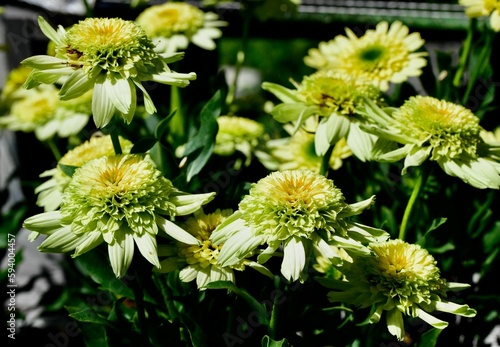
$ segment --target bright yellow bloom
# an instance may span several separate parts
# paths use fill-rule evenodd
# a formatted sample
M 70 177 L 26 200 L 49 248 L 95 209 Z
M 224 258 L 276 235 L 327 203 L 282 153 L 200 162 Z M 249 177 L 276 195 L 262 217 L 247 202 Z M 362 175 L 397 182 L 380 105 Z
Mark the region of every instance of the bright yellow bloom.
M 157 271 L 162 273 L 169 272 L 180 269 L 179 277 L 181 281 L 188 282 L 196 279 L 198 289 L 203 290 L 208 283 L 216 281 L 228 281 L 235 282 L 234 270 L 243 271 L 247 265 L 271 277 L 273 276 L 265 267 L 247 259 L 243 259 L 237 263 L 226 267 L 220 266 L 217 262 L 218 256 L 223 245 L 215 245 L 210 241 L 210 237 L 213 231 L 229 217 L 234 212 L 230 209 L 222 210 L 218 209 L 213 213 L 206 214 L 201 210 L 195 212 L 193 217 L 190 217 L 186 222 L 181 224 L 181 227 L 195 237 L 199 242 L 198 244 L 178 242 L 174 245 L 160 245 L 158 253 L 160 257 L 167 257 L 159 262 L 161 267 Z
M 206 50 L 214 50 L 216 47 L 214 40 L 222 36 L 222 32 L 218 27 L 227 25 L 227 22 L 218 20 L 218 14 L 211 12 L 204 12 L 193 5 L 187 3 L 175 2 L 167 2 L 165 3 L 151 6 L 146 9 L 137 17 L 136 22 L 141 26 L 156 45 L 156 50 L 161 53 L 172 53 L 177 51 L 186 49 L 190 42 Z
M 465 12 L 468 17 L 473 18 L 483 17 L 490 16 L 490 25 L 493 30 L 497 32 L 500 31 L 500 1 L 496 0 L 459 0 L 459 4 L 466 7 Z
M 63 83 L 59 95 L 62 100 L 74 99 L 93 88 L 92 111 L 96 127 L 103 127 L 109 123 L 115 113 L 119 113 L 126 122 L 130 123 L 135 113 L 137 99 L 136 87 L 142 91 L 146 110 L 150 115 L 156 111 L 154 104 L 142 83 L 148 81 L 184 87 L 197 77 L 195 73 L 183 74 L 172 72 L 167 64 L 182 59 L 183 54 L 160 55 L 154 51 L 154 45 L 143 30 L 135 23 L 118 18 L 87 18 L 70 27 L 67 31 L 60 25 L 56 31 L 40 16 L 39 24 L 44 34 L 55 43 L 55 56 L 44 55 L 29 57 L 21 63 L 34 69 L 24 87 L 32 88 L 42 84 Z
M 401 83 L 414 76 L 419 76 L 422 72 L 421 68 L 427 63 L 424 57 L 428 54 L 414 52 L 424 45 L 419 33 L 409 33 L 409 28 L 397 20 L 390 25 L 385 21 L 377 24 L 375 29 L 367 30 L 364 35 L 358 38 L 350 28 L 345 28 L 347 36 L 339 35 L 330 41 L 320 43 L 318 48 L 314 48 L 309 51 L 309 55 L 304 58 L 306 65 L 316 68 L 343 72 L 358 78 L 362 78 L 370 81 L 384 92 L 389 89 L 389 83 Z
M 461 290 L 470 286 L 466 284 L 448 282 L 440 277 L 440 271 L 434 259 L 426 250 L 415 244 L 409 244 L 401 240 L 391 240 L 368 245 L 371 251 L 370 255 L 354 255 L 352 262 L 345 262 L 338 269 L 346 277 L 342 280 L 324 278 L 319 280 L 323 285 L 334 290 L 329 293 L 328 297 L 331 302 L 342 302 L 362 308 L 374 306 L 375 310 L 370 318 L 370 323 L 375 323 L 379 321 L 383 312 L 386 311 L 386 323 L 391 334 L 402 340 L 405 334 L 403 316 L 419 317 L 437 329 L 444 329 L 449 323 L 436 318 L 428 313 L 435 311 L 447 312 L 467 317 L 472 317 L 476 316 L 476 311 L 467 305 L 460 305 L 444 300 L 447 291 Z
M 381 109 L 377 106 L 369 103 L 366 107 L 366 114 L 369 119 L 374 120 L 376 124 L 363 123 L 363 128 L 382 139 L 376 146 L 379 150 L 374 160 L 393 162 L 405 159 L 402 174 L 406 173 L 408 167 L 421 165 L 426 159 L 436 161 L 447 174 L 461 178 L 466 183 L 478 188 L 500 188 L 500 164 L 498 154 L 500 150 L 500 143 L 486 143 L 481 136 L 483 130 L 479 123 L 479 118 L 468 109 L 460 105 L 426 96 L 415 96 L 409 98 L 401 107 Z M 385 141 L 400 143 L 402 147 L 396 148 L 384 145 Z

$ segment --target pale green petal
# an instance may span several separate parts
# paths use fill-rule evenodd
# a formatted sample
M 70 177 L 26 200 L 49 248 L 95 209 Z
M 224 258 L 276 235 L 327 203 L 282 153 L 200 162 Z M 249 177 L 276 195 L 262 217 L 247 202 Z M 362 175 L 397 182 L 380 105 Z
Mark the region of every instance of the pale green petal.
M 210 236 L 210 241 L 215 244 L 218 245 L 226 242 L 228 238 L 235 234 L 237 232 L 245 227 L 245 220 L 241 219 L 242 213 L 238 210 L 231 215 L 227 218 L 220 224 L 215 229 Z
M 271 242 L 267 248 L 258 255 L 257 260 L 259 264 L 263 264 L 269 260 L 272 256 L 276 255 L 276 251 L 279 247 L 281 245 L 281 241 L 277 241 Z
M 62 217 L 60 211 L 52 211 L 34 215 L 26 219 L 23 224 L 23 227 L 31 231 L 36 231 L 44 234 L 53 230 L 54 229 L 61 227 L 61 219 Z
M 129 112 L 132 100 L 132 94 L 131 89 L 135 89 L 132 84 L 129 80 L 124 78 L 116 79 L 112 80 L 108 78 L 104 81 L 103 85 L 109 98 L 114 105 L 121 113 L 126 114 Z
M 92 111 L 95 124 L 97 128 L 101 128 L 107 125 L 111 120 L 116 110 L 114 105 L 111 101 L 106 92 L 106 88 L 104 87 L 102 82 L 95 82 L 94 89 L 92 97 Z
M 169 201 L 176 205 L 176 214 L 181 216 L 193 213 L 201 207 L 209 202 L 214 199 L 216 192 L 201 194 L 190 194 L 182 192 L 172 192 L 169 198 Z
M 61 227 L 53 231 L 37 248 L 42 252 L 65 253 L 74 250 L 83 240 L 81 237 L 72 232 L 70 227 Z
M 141 254 L 152 264 L 156 267 L 160 267 L 157 251 L 157 245 L 156 238 L 152 235 L 146 232 L 141 235 L 137 234 L 139 233 L 134 233 L 133 237 L 136 243 Z
M 185 54 L 185 52 L 174 52 L 170 53 L 160 54 L 159 55 L 162 59 L 162 61 L 166 64 L 172 63 L 183 59 Z
M 377 138 L 375 135 L 369 134 L 362 130 L 357 123 L 351 122 L 349 133 L 347 137 L 347 144 L 355 156 L 363 162 L 372 159 L 372 151 Z
M 209 268 L 205 268 L 207 269 L 199 269 L 199 270 L 196 277 L 197 288 L 200 289 L 207 285 L 210 281 L 210 277 L 209 275 L 210 271 Z
M 258 263 L 254 262 L 251 262 L 246 265 L 254 269 L 260 273 L 272 279 L 274 278 L 274 276 L 272 272 L 264 266 Z
M 323 119 L 318 125 L 315 136 L 315 149 L 318 156 L 323 156 L 331 145 L 348 136 L 350 128 L 351 122 L 347 116 L 333 114 L 328 117 Z
M 76 257 L 89 251 L 93 249 L 99 245 L 104 241 L 102 235 L 103 234 L 99 231 L 95 231 L 86 234 L 84 238 L 82 235 L 83 242 L 82 242 L 76 247 L 75 251 L 72 255 L 72 257 Z
M 332 246 L 330 245 L 318 235 L 317 234 L 313 234 L 312 236 L 312 240 L 314 248 L 324 257 L 327 259 L 330 259 L 339 257 L 339 256 Z
M 262 236 L 254 236 L 250 228 L 242 228 L 234 234 L 226 241 L 222 247 L 217 260 L 221 266 L 229 266 L 234 265 L 243 259 L 248 256 L 248 254 L 255 250 L 255 248 L 262 244 L 264 240 Z
M 370 250 L 365 246 L 359 242 L 353 239 L 352 237 L 346 238 L 336 235 L 334 235 L 331 241 L 333 241 L 335 245 L 358 254 L 363 255 L 368 255 L 370 254 Z
M 400 160 L 406 157 L 410 150 L 412 149 L 413 145 L 406 145 L 404 146 L 392 151 L 377 155 L 373 158 L 377 161 L 386 162 L 395 162 Z
M 198 271 L 197 269 L 190 265 L 181 270 L 179 274 L 179 279 L 183 282 L 189 282 L 193 280 L 197 277 Z
M 454 282 L 447 282 L 446 285 L 448 290 L 455 291 L 459 291 L 470 288 L 470 284 Z
M 381 229 L 364 225 L 359 223 L 353 222 L 347 222 L 346 226 L 348 231 L 349 237 L 355 240 L 363 243 L 370 242 L 382 242 L 387 240 L 391 236 L 387 232 Z
M 389 332 L 393 335 L 396 336 L 399 341 L 403 341 L 405 334 L 403 317 L 401 312 L 395 308 L 386 312 L 386 321 Z
M 163 72 L 152 76 L 152 81 L 164 84 L 167 84 L 181 87 L 185 87 L 190 84 L 190 80 L 196 80 L 196 73 L 193 72 L 185 74 L 169 72 Z
M 88 91 L 92 89 L 96 80 L 97 76 L 92 78 L 90 78 L 82 69 L 78 69 L 72 73 L 64 83 L 61 88 L 60 95 L 61 100 L 68 100 L 76 98 L 83 95 Z
M 188 244 L 197 245 L 201 242 L 192 235 L 172 222 L 158 215 L 155 215 L 155 219 L 158 227 L 171 237 L 180 242 Z
M 495 189 L 500 189 L 500 176 L 495 167 L 499 165 L 498 163 L 482 158 L 478 158 L 474 161 L 463 162 L 458 160 L 437 160 L 442 169 L 449 175 L 457 177 L 461 179 L 466 183 L 480 189 L 490 188 Z
M 141 83 L 134 80 L 134 84 L 142 91 L 143 95 L 145 109 L 148 114 L 152 114 L 156 112 L 157 111 L 153 101 L 146 89 L 143 87 Z
M 123 232 L 123 238 L 120 242 L 115 239 L 113 243 L 108 244 L 108 250 L 110 262 L 113 270 L 117 278 L 123 277 L 126 273 L 132 261 L 134 253 L 134 239 L 131 233 Z
M 436 303 L 435 301 L 435 306 L 436 310 L 450 313 L 466 317 L 475 317 L 477 313 L 477 311 L 476 310 L 471 308 L 467 305 L 460 305 L 452 302 L 442 301 L 437 301 Z
M 234 283 L 235 281 L 234 273 L 232 269 L 228 268 L 222 268 L 218 266 L 210 266 L 209 269 L 210 269 L 209 276 L 209 282 L 222 281 L 230 281 Z
M 60 124 L 57 130 L 58 136 L 64 138 L 78 133 L 85 127 L 89 120 L 89 115 L 81 114 L 76 114 L 69 118 L 63 120 Z
M 46 36 L 58 46 L 62 44 L 61 37 L 60 33 L 59 33 L 55 30 L 50 25 L 42 16 L 38 16 L 38 23 L 41 30 L 45 35 Z
M 66 60 L 47 55 L 36 55 L 25 59 L 20 64 L 25 65 L 35 69 L 49 70 L 53 70 L 60 69 L 66 66 Z M 70 68 L 72 72 L 75 69 Z
M 499 10 L 497 6 L 496 10 L 493 11 L 490 16 L 490 23 L 491 27 L 495 32 L 499 32 L 500 30 L 500 8 Z
M 47 84 L 51 84 L 57 82 L 61 77 L 66 76 L 74 72 L 73 68 L 58 68 L 60 69 L 44 70 L 33 70 L 30 74 L 23 86 L 24 88 L 29 89 L 39 86 L 41 82 L 42 83 Z
M 300 238 L 296 237 L 290 237 L 284 244 L 284 255 L 283 260 L 281 266 L 281 272 L 286 279 L 295 281 L 299 279 L 301 274 L 305 267 L 306 263 L 306 254 L 303 242 Z
M 424 321 L 436 328 L 441 330 L 447 327 L 448 323 L 444 321 L 440 320 L 429 314 L 423 310 L 417 307 L 415 307 L 415 311 L 417 316 Z
M 297 121 L 301 116 L 304 120 L 304 114 L 309 115 L 313 114 L 316 109 L 315 107 L 309 107 L 302 103 L 284 103 L 276 105 L 271 111 L 271 114 L 275 120 L 281 123 L 285 123 Z
M 36 137 L 41 141 L 45 141 L 50 138 L 51 138 L 56 134 L 59 127 L 59 123 L 55 120 L 52 120 L 42 125 L 40 125 L 34 130 L 35 134 Z
M 338 215 L 337 219 L 344 219 L 355 215 L 359 215 L 361 213 L 365 210 L 370 208 L 375 202 L 375 195 L 372 195 L 371 197 L 362 201 L 355 203 L 347 205 Z
M 196 34 L 191 37 L 191 41 L 197 46 L 206 50 L 213 50 L 217 47 L 214 41 L 210 36 L 203 32 L 203 28 L 202 30 L 199 30 Z
M 408 167 L 413 166 L 420 166 L 429 156 L 432 150 L 431 146 L 424 147 L 420 147 L 416 145 L 412 146 L 414 147 L 411 147 L 405 159 L 404 163 L 404 167 L 402 170 L 402 175 L 406 174 L 407 170 Z
M 263 82 L 261 86 L 262 88 L 263 89 L 273 94 L 280 100 L 284 103 L 298 103 L 299 101 L 297 97 L 296 96 L 296 91 L 286 88 L 278 84 L 269 82 Z
M 382 305 L 377 307 L 375 311 L 372 315 L 369 320 L 371 324 L 375 323 L 377 323 L 379 322 L 381 317 L 384 310 Z M 350 289 L 347 287 L 344 290 Z

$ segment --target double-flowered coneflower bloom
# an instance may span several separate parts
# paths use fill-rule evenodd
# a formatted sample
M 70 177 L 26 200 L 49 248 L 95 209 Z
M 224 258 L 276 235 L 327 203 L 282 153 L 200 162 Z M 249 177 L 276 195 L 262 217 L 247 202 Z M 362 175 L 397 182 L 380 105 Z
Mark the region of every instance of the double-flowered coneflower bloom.
M 331 70 L 346 73 L 357 78 L 362 78 L 371 82 L 383 91 L 387 91 L 391 83 L 402 83 L 410 77 L 416 77 L 422 73 L 422 69 L 427 63 L 425 57 L 427 52 L 415 52 L 424 45 L 424 41 L 417 32 L 409 34 L 409 28 L 399 21 L 395 21 L 390 25 L 385 21 L 377 24 L 376 28 L 367 30 L 361 37 L 357 37 L 353 31 L 348 28 L 345 29 L 347 36 L 339 35 L 329 42 L 321 42 L 317 48 L 310 49 L 304 60 L 307 65 L 320 70 Z
M 60 207 L 62 201 L 63 193 L 71 180 L 71 171 L 91 160 L 97 158 L 114 155 L 115 153 L 111 138 L 108 134 L 101 136 L 94 136 L 81 144 L 70 150 L 58 161 L 58 165 L 54 168 L 45 171 L 39 176 L 43 178 L 50 177 L 50 178 L 34 189 L 36 194 L 38 194 L 37 201 L 37 205 L 44 207 L 44 211 L 53 211 Z M 129 141 L 120 136 L 119 141 L 123 153 L 129 153 L 133 144 Z
M 427 96 L 412 96 L 401 107 L 382 109 L 369 101 L 366 105 L 366 117 L 376 122 L 372 124 L 364 123 L 364 129 L 378 136 L 381 140 L 376 143 L 374 150 L 374 159 L 378 161 L 396 162 L 404 158 L 403 174 L 407 172 L 408 167 L 420 165 L 426 160 L 436 161 L 447 174 L 461 179 L 465 182 L 477 188 L 500 188 L 500 143 L 485 142 L 482 136 L 483 130 L 479 123 L 480 119 L 472 113 L 469 109 L 457 104 Z
M 233 210 L 229 209 L 222 210 L 218 209 L 214 213 L 205 214 L 200 208 L 196 213 L 180 226 L 194 237 L 190 242 L 176 242 L 176 244 L 165 244 L 159 245 L 158 253 L 160 258 L 160 263 L 161 267 L 156 271 L 164 273 L 180 270 L 179 275 L 180 280 L 184 282 L 190 282 L 196 279 L 197 288 L 201 290 L 209 283 L 217 281 L 228 281 L 235 282 L 234 270 L 243 271 L 247 266 L 251 267 L 272 278 L 272 275 L 264 266 L 245 258 L 234 264 L 224 267 L 217 264 L 218 256 L 223 245 L 215 245 L 210 240 L 213 231 L 225 220 L 232 215 Z M 248 257 L 253 256 L 251 252 Z
M 32 241 L 41 234 L 48 235 L 39 247 L 39 251 L 62 253 L 73 251 L 72 257 L 76 257 L 93 249 L 103 243 L 107 243 L 110 262 L 116 277 L 123 277 L 133 260 L 135 244 L 143 257 L 156 267 L 160 267 L 157 251 L 157 234 L 161 232 L 179 241 L 192 241 L 192 236 L 169 220 L 175 216 L 191 214 L 212 199 L 215 193 L 197 194 L 189 194 L 180 191 L 173 186 L 171 181 L 165 178 L 152 162 L 137 154 L 122 154 L 124 155 L 106 156 L 91 160 L 75 170 L 70 182 L 64 192 L 60 209 L 35 215 L 25 220 L 24 227 L 34 232 L 29 236 Z
M 214 50 L 216 45 L 214 40 L 222 36 L 222 32 L 219 28 L 227 25 L 227 22 L 219 20 L 219 16 L 215 13 L 211 12 L 205 12 L 193 5 L 181 2 L 167 2 L 159 5 L 153 5 L 145 9 L 136 19 L 136 23 L 142 27 L 155 44 L 157 52 L 164 53 L 172 53 L 181 50 L 185 50 L 190 43 L 207 50 Z
M 55 30 L 40 16 L 39 25 L 44 34 L 55 44 L 55 56 L 43 55 L 32 56 L 22 61 L 23 64 L 34 69 L 25 84 L 25 88 L 32 88 L 42 84 L 62 83 L 59 95 L 62 100 L 68 100 L 82 95 L 92 89 L 92 113 L 97 127 L 103 127 L 111 121 L 115 113 L 119 113 L 128 124 L 133 120 L 137 102 L 137 87 L 142 91 L 146 110 L 150 114 L 156 111 L 154 104 L 142 83 L 148 81 L 184 87 L 197 77 L 195 73 L 178 73 L 171 71 L 167 64 L 183 59 L 183 53 L 163 54 L 156 53 L 154 44 L 136 23 L 118 18 L 87 18 L 78 22 L 67 30 L 60 26 Z
M 373 197 L 354 204 L 347 204 L 341 190 L 334 185 L 333 181 L 317 173 L 307 170 L 288 170 L 273 172 L 252 185 L 249 192 L 239 204 L 239 209 L 216 228 L 210 239 L 215 245 L 224 244 L 218 256 L 218 262 L 222 267 L 236 264 L 263 245 L 268 245 L 258 256 L 258 263 L 264 263 L 271 257 L 283 251 L 281 272 L 286 279 L 303 281 L 307 276 L 309 258 L 314 254 L 320 254 L 330 261 L 337 262 L 340 258 L 331 245 L 350 249 L 355 252 L 366 253 L 365 243 L 387 239 L 388 235 L 385 231 L 364 225 L 350 219 L 367 209 L 375 202 Z
M 352 262 L 345 261 L 338 269 L 344 275 L 343 279 L 323 278 L 317 279 L 325 286 L 334 290 L 328 293 L 329 301 L 345 303 L 360 308 L 375 307 L 370 319 L 370 323 L 377 323 L 381 318 L 382 314 L 386 311 L 386 322 L 389 332 L 400 340 L 404 340 L 405 332 L 403 316 L 418 317 L 434 327 L 442 330 L 449 324 L 429 314 L 435 311 L 445 312 L 472 318 L 476 315 L 476 311 L 467 305 L 460 305 L 446 300 L 447 291 L 455 291 L 469 288 L 468 284 L 448 282 L 440 276 L 440 271 L 434 258 L 424 249 L 418 245 L 407 243 L 401 240 L 390 240 L 370 244 L 369 248 L 371 252 L 367 255 L 352 255 Z
M 369 81 L 342 73 L 324 70 L 305 76 L 300 84 L 295 84 L 296 89 L 292 90 L 274 83 L 264 82 L 262 88 L 274 94 L 281 102 L 271 110 L 272 117 L 283 124 L 289 122 L 295 125 L 293 133 L 310 117 L 317 117 L 317 128 L 309 131 L 315 132 L 315 151 L 318 156 L 323 156 L 328 150 L 332 146 L 342 139 L 346 139 L 348 146 L 356 157 L 363 161 L 370 158 L 372 147 L 377 137 L 360 130 L 359 124 L 363 120 L 358 117 L 358 109 L 363 106 L 367 98 L 372 100 L 378 104 L 383 104 L 383 99 L 380 90 L 372 85 Z
M 489 22 L 492 29 L 497 32 L 500 31 L 500 2 L 497 0 L 459 0 L 459 4 L 465 7 L 465 12 L 468 17 L 473 18 L 485 17 L 489 16 Z

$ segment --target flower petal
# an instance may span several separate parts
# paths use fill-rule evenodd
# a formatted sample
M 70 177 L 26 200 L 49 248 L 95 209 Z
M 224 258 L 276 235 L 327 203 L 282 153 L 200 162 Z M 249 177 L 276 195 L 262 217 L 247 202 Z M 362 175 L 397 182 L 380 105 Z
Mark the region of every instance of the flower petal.
M 134 253 L 134 240 L 132 234 L 128 232 L 122 232 L 123 238 L 119 241 L 115 239 L 112 243 L 108 244 L 108 250 L 110 262 L 113 270 L 117 278 L 121 278 L 125 275 L 132 261 Z
M 396 336 L 399 341 L 403 340 L 405 335 L 404 324 L 402 316 L 402 313 L 397 309 L 395 308 L 386 312 L 386 321 L 389 332 L 393 335 Z
M 281 266 L 281 272 L 286 279 L 295 281 L 299 279 L 301 274 L 304 269 L 306 262 L 306 254 L 303 242 L 300 238 L 296 237 L 291 237 L 285 242 L 284 247 L 284 255 L 283 260 Z

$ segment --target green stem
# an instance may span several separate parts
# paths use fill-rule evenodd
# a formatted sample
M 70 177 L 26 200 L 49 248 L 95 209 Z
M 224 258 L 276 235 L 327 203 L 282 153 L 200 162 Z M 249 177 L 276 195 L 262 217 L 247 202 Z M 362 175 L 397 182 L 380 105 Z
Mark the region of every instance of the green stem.
M 160 277 L 159 273 L 154 273 L 153 275 L 153 279 L 156 285 L 159 289 L 162 297 L 164 301 L 167 312 L 168 318 L 173 320 L 177 315 L 176 314 L 176 310 L 170 298 L 171 296 L 169 289 L 166 285 L 166 280 Z
M 53 137 L 52 137 L 47 140 L 46 141 L 46 142 L 51 150 L 56 160 L 59 161 L 61 158 L 62 157 L 60 152 L 57 146 L 54 141 Z
M 138 318 L 138 325 L 143 339 L 146 346 L 150 346 L 149 339 L 147 331 L 148 323 L 146 319 L 144 301 L 144 294 L 141 282 L 141 275 L 138 269 L 136 269 L 136 276 L 133 282 L 132 287 L 134 293 L 134 297 L 136 305 Z
M 459 60 L 459 64 L 458 68 L 454 77 L 453 84 L 456 87 L 460 87 L 463 76 L 471 48 L 472 39 L 474 35 L 474 28 L 476 24 L 475 20 L 471 18 L 467 33 L 466 38 L 462 47 L 461 55 Z
M 330 161 L 331 155 L 335 146 L 331 145 L 330 146 L 327 151 L 322 158 L 320 169 L 320 174 L 326 177 L 330 166 Z
M 116 130 L 114 128 L 110 133 L 111 138 L 114 150 L 116 155 L 118 155 L 122 154 L 122 151 L 120 143 L 118 134 Z
M 416 201 L 429 175 L 428 171 L 421 165 L 421 170 L 413 189 L 412 193 L 406 207 L 401 224 L 398 238 L 404 241 L 406 237 L 407 226 L 408 224 L 409 218 L 414 207 Z
M 182 103 L 181 98 L 180 91 L 178 86 L 172 85 L 170 94 L 171 98 L 170 105 L 170 114 L 175 113 L 169 123 L 170 130 L 169 134 L 175 138 L 173 139 L 176 143 L 180 143 L 184 142 L 184 138 L 186 133 L 186 120 L 182 111 Z
M 234 78 L 231 84 L 228 89 L 228 93 L 226 99 L 226 105 L 230 105 L 233 103 L 237 89 L 238 77 L 244 62 L 247 46 L 249 34 L 250 21 L 251 15 L 247 11 L 243 11 L 244 21 L 243 26 L 243 30 L 241 38 L 242 42 L 241 46 L 237 54 L 235 67 Z
M 269 336 L 272 340 L 276 340 L 277 332 L 277 328 L 278 304 L 277 300 L 278 300 L 279 295 L 275 295 L 272 308 L 271 315 L 268 328 L 268 332 Z

